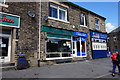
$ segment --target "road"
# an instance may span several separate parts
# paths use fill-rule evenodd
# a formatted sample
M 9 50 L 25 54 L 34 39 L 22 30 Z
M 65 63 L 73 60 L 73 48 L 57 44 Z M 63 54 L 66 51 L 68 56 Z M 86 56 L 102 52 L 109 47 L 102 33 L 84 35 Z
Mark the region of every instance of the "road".
M 63 64 L 57 64 L 48 66 L 40 67 L 35 67 L 23 70 L 12 70 L 3 72 L 2 75 L 3 78 L 88 78 L 97 79 L 95 80 L 102 78 L 109 78 L 113 79 L 118 78 L 120 79 L 120 75 L 119 77 L 117 73 L 116 76 L 117 77 L 113 77 L 111 76 L 112 66 L 111 59 L 109 58 L 104 58 L 100 59 L 90 60 L 84 61 L 71 63 Z

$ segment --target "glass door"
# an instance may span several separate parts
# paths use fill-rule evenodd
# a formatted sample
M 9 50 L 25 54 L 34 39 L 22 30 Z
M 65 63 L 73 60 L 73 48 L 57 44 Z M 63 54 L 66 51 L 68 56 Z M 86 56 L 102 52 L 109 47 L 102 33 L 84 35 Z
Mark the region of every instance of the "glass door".
M 0 34 L 0 62 L 9 62 L 10 60 L 11 46 L 11 36 L 9 35 Z

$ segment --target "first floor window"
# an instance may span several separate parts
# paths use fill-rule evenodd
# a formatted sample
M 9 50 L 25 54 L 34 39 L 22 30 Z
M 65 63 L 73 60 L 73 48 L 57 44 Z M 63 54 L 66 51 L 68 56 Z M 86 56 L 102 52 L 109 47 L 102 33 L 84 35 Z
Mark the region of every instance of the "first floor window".
M 58 18 L 57 9 L 56 8 L 52 8 L 51 6 L 50 11 L 50 16 L 56 18 Z
M 65 11 L 59 10 L 59 19 L 64 20 L 65 20 Z
M 50 58 L 59 57 L 70 57 L 72 52 L 71 41 L 71 40 L 60 39 L 56 38 L 48 38 L 47 43 L 47 54 L 46 58 Z
M 67 21 L 67 9 L 63 7 L 56 5 L 52 3 L 50 3 L 50 17 L 52 17 L 58 19 Z
M 98 22 L 100 20 L 96 19 L 95 20 L 95 25 L 97 30 L 101 29 L 100 28 Z
M 81 20 L 80 25 L 85 26 L 87 26 L 87 22 L 86 17 L 84 14 L 81 14 Z

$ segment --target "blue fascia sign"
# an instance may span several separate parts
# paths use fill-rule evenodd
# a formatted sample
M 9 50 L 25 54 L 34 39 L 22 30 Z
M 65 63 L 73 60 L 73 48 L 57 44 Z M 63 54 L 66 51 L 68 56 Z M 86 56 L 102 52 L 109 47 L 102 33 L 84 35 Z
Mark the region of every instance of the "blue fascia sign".
M 107 34 L 102 34 L 104 33 L 90 31 L 90 37 L 93 38 L 102 39 L 107 40 Z
M 74 34 L 74 36 L 86 37 L 88 37 L 88 34 L 87 33 L 75 31 Z

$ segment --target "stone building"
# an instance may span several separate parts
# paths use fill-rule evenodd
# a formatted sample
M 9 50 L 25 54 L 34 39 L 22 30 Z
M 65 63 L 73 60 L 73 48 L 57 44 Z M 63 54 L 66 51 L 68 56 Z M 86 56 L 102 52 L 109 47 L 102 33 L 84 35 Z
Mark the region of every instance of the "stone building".
M 60 60 L 64 61 L 69 59 L 70 60 L 77 60 L 92 59 L 93 57 L 91 45 L 92 45 L 90 35 L 90 30 L 95 30 L 100 32 L 105 33 L 105 18 L 93 12 L 83 8 L 70 2 L 59 2 L 52 1 L 48 2 L 42 2 L 41 9 L 41 25 L 40 50 L 40 58 L 42 62 L 45 61 L 60 61 Z M 21 52 L 26 54 L 26 57 L 30 64 L 33 65 L 37 64 L 38 59 L 39 55 L 39 25 L 40 21 L 39 17 L 40 7 L 40 3 L 38 2 L 15 2 L 17 3 L 11 2 L 5 2 L 7 3 L 0 5 L 2 6 L 1 13 L 2 19 L 5 18 L 12 20 L 13 18 L 13 23 L 16 23 L 17 26 L 13 26 L 12 21 L 10 22 L 6 21 L 5 25 L 3 21 L 0 27 L 2 28 L 0 35 L 4 40 L 5 38 L 5 42 L 2 42 L 2 39 L 0 43 L 4 43 L 1 47 L 2 49 L 5 48 L 2 53 L 2 55 L 5 53 L 7 55 L 2 56 L 1 56 L 1 61 L 4 62 L 15 62 L 16 60 L 16 56 Z M 99 31 L 98 29 L 96 30 L 96 27 L 95 20 L 98 19 Z
M 120 53 L 120 27 L 119 27 L 115 29 L 109 33 L 108 34 L 108 43 L 107 41 L 108 45 L 108 51 L 111 51 L 109 52 L 114 53 L 116 49 L 118 49 Z

